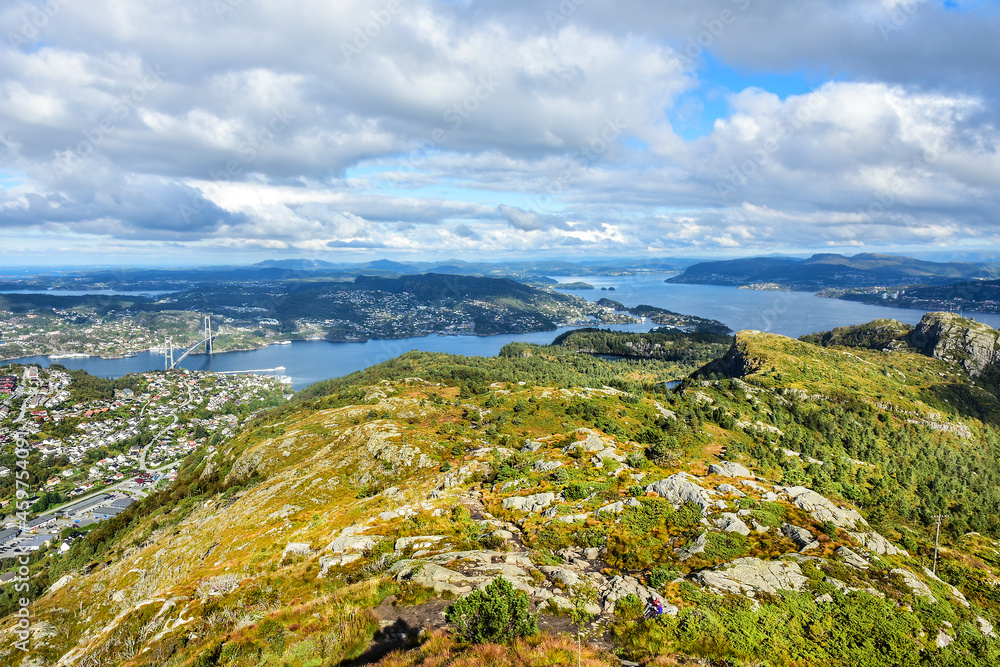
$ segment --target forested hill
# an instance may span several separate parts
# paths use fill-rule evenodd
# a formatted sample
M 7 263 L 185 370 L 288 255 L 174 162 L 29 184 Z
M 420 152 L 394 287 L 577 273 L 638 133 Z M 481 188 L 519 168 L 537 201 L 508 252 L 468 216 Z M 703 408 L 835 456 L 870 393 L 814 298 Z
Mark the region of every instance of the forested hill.
M 511 344 L 493 359 L 413 352 L 360 372 L 313 386 L 231 438 L 190 455 L 172 488 L 152 494 L 63 551 L 41 552 L 30 560 L 32 635 L 27 665 L 213 666 L 378 664 L 389 667 L 577 665 L 577 627 L 581 629 L 582 664 L 618 667 L 623 659 L 648 664 L 767 665 L 771 667 L 996 666 L 1000 656 L 1000 430 L 997 394 L 967 361 L 957 341 L 989 334 L 937 315 L 913 330 L 881 322 L 807 342 L 759 332 L 739 332 L 721 357 L 685 379 L 676 374 L 676 362 L 652 358 L 605 358 L 571 349 L 631 342 L 642 350 L 700 340 L 675 334 L 620 340 L 584 331 L 550 346 Z M 920 329 L 934 345 L 923 349 L 898 339 Z M 15 639 L 16 618 L 0 619 L 0 642 Z M 936 575 L 932 570 L 937 516 L 944 516 Z M 661 599 L 664 614 L 645 617 L 644 602 Z M 0 664 L 23 664 L 24 654 L 6 652 Z M 11 593 L 0 600 L 4 614 L 19 608 Z M 663 382 L 684 379 L 674 390 Z
M 900 256 L 873 254 L 868 253 L 848 257 L 837 254 L 817 254 L 807 259 L 762 257 L 698 263 L 687 268 L 681 275 L 670 278 L 666 282 L 742 286 L 774 286 L 787 289 L 810 290 L 875 286 L 894 286 L 915 284 L 944 285 L 975 278 L 996 278 L 999 268 L 994 264 L 954 262 L 941 263 Z

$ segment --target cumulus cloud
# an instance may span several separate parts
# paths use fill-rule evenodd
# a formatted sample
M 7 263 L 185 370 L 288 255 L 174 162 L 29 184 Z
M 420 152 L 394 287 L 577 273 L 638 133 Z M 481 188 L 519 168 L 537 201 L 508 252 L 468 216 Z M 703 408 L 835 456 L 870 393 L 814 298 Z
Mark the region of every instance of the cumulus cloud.
M 544 3 L 513 0 L 451 3 L 411 0 L 393 10 L 362 0 L 227 3 L 94 0 L 84 3 L 52 3 L 48 13 L 15 2 L 0 9 L 7 40 L 0 48 L 0 164 L 0 223 L 12 248 L 47 235 L 67 247 L 119 249 L 158 241 L 167 255 L 178 248 L 277 249 L 302 252 L 369 249 L 427 252 L 471 251 L 664 252 L 907 243 L 996 242 L 995 213 L 1000 197 L 1000 89 L 994 74 L 1000 13 L 989 3 L 951 7 L 919 2 L 729 0 Z M 713 61 L 748 75 L 757 85 L 733 84 L 708 131 L 692 138 L 678 134 L 669 119 L 707 114 L 703 98 Z M 811 92 L 768 90 L 771 75 L 811 80 Z

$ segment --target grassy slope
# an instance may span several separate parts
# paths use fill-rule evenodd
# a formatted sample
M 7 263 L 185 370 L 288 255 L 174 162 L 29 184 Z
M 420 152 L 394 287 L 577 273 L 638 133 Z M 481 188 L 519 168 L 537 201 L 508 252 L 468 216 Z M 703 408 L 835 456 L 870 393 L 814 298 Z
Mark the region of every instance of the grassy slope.
M 550 348 L 511 346 L 499 359 L 474 360 L 416 353 L 314 389 L 214 452 L 192 460 L 175 494 L 162 508 L 134 511 L 97 563 L 33 605 L 34 619 L 52 631 L 39 652 L 53 660 L 75 646 L 81 664 L 332 664 L 362 652 L 378 625 L 370 610 L 399 586 L 379 577 L 379 564 L 395 538 L 408 535 L 448 534 L 457 548 L 481 548 L 486 535 L 467 514 L 451 512 L 473 487 L 498 517 L 502 497 L 584 486 L 587 498 L 560 504 L 560 514 L 577 513 L 631 495 L 637 468 L 616 476 L 560 452 L 582 426 L 614 438 L 650 480 L 684 469 L 701 476 L 718 454 L 741 459 L 773 483 L 796 474 L 834 498 L 874 497 L 882 465 L 899 475 L 915 452 L 896 453 L 897 434 L 915 431 L 987 465 L 986 427 L 971 413 L 996 405 L 990 394 L 970 386 L 958 367 L 911 354 L 823 348 L 767 334 L 742 333 L 737 344 L 759 369 L 742 380 L 690 381 L 678 395 L 642 394 L 658 378 L 655 367 L 607 362 Z M 758 612 L 686 584 L 665 587 L 665 597 L 684 609 L 678 621 L 658 625 L 624 619 L 614 626 L 618 643 L 637 658 L 678 651 L 714 657 L 754 659 L 753 636 L 774 664 L 824 664 L 847 658 L 822 647 L 840 645 L 804 629 L 793 645 L 780 641 L 786 624 L 864 626 L 850 597 L 825 610 L 800 595 L 766 601 Z M 534 562 L 549 562 L 553 550 L 568 545 L 609 544 L 608 573 L 631 570 L 649 583 L 656 566 L 684 575 L 743 554 L 771 558 L 795 549 L 774 532 L 734 545 L 719 544 L 694 561 L 676 562 L 669 547 L 686 543 L 697 532 L 688 518 L 649 500 L 618 522 L 589 519 L 583 524 L 549 524 L 534 514 L 523 525 Z M 955 604 L 938 583 L 930 582 L 942 602 L 926 609 L 883 571 L 872 571 L 859 581 L 888 595 L 886 634 L 922 646 L 946 620 L 963 632 L 972 626 L 972 613 Z M 993 588 L 1000 562 L 994 534 L 947 537 L 942 571 L 971 598 L 975 612 L 997 622 L 1000 603 Z M 832 461 L 848 454 L 848 444 L 823 441 L 821 423 L 808 427 L 810 414 L 845 406 L 868 406 L 879 425 L 872 448 L 849 452 L 857 462 Z M 325 578 L 317 578 L 324 546 L 343 528 L 368 522 L 384 540 L 361 560 Z M 757 424 L 789 431 L 807 430 L 809 452 L 846 471 L 847 482 L 775 451 L 784 442 Z M 892 540 L 911 540 L 913 559 L 886 559 L 886 565 L 919 567 L 929 548 L 929 532 L 917 522 L 898 532 L 888 518 L 879 526 Z M 779 516 L 821 534 L 822 528 L 800 510 L 780 502 L 773 508 L 753 495 L 742 503 L 765 518 Z M 417 653 L 390 659 L 387 664 L 489 664 L 485 656 L 448 644 L 448 661 L 429 661 Z M 491 446 L 517 447 L 526 438 L 542 438 L 547 446 L 526 460 L 507 460 L 507 473 Z M 428 496 L 440 485 L 443 462 L 454 468 L 467 467 L 473 477 L 431 501 Z M 652 427 L 662 430 L 676 454 L 650 462 L 642 458 Z M 532 472 L 530 462 L 541 457 L 565 462 L 566 476 Z M 282 559 L 282 550 L 291 542 L 309 544 L 316 554 Z M 525 665 L 536 650 L 543 657 L 566 647 L 534 645 L 517 654 Z M 930 428 L 925 423 L 965 425 L 972 439 Z M 698 644 L 697 637 L 708 632 L 732 636 L 726 645 Z M 407 505 L 414 517 L 381 519 L 378 513 Z M 820 553 L 854 542 L 841 530 Z M 487 482 L 518 479 L 522 488 L 503 491 Z M 632 394 L 579 389 L 614 383 Z M 660 418 L 660 406 L 675 412 L 676 420 Z M 913 606 L 912 614 L 891 603 Z M 924 424 L 907 424 L 917 414 Z

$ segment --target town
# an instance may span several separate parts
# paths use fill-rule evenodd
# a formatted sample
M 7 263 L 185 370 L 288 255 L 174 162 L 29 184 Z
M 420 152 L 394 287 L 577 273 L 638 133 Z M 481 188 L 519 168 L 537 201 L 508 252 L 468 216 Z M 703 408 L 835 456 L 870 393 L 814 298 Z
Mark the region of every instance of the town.
M 111 380 L 93 377 L 81 371 L 69 371 L 55 363 L 49 369 L 11 364 L 0 368 L 0 520 L 0 560 L 46 548 L 68 550 L 73 540 L 101 521 L 118 515 L 136 500 L 174 481 L 179 465 L 189 453 L 201 447 L 213 447 L 259 411 L 282 403 L 290 397 L 280 379 L 254 374 L 217 374 L 184 370 L 148 372 Z M 30 493 L 15 484 L 16 471 L 28 470 Z M 27 460 L 14 455 L 19 443 L 27 443 Z M 27 519 L 16 510 L 29 508 Z

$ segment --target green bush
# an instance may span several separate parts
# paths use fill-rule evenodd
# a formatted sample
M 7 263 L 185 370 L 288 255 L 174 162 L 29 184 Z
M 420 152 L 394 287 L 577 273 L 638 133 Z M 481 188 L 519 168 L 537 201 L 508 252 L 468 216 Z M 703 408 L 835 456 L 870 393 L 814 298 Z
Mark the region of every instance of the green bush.
M 454 629 L 456 634 L 465 641 L 476 644 L 487 643 L 510 643 L 517 639 L 538 634 L 537 616 L 529 613 L 529 600 L 526 594 L 515 589 L 511 583 L 499 575 L 483 590 L 478 590 L 450 605 L 446 611 L 446 620 Z
M 567 500 L 576 501 L 584 499 L 588 494 L 588 489 L 587 485 L 579 483 L 572 483 L 563 488 L 562 494 Z

